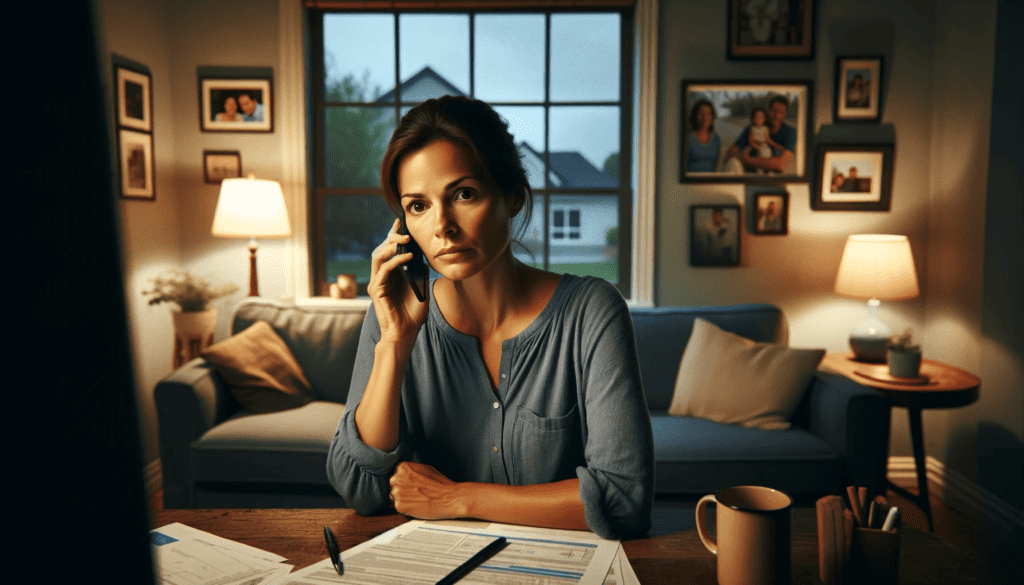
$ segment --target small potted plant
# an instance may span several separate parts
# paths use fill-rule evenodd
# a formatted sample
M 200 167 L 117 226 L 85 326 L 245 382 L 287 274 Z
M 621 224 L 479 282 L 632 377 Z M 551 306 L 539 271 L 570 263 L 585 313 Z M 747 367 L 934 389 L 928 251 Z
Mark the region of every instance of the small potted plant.
M 908 378 L 918 378 L 922 356 L 919 344 L 914 343 L 912 330 L 908 328 L 902 333 L 891 337 L 888 343 L 888 360 L 889 372 L 893 377 Z
M 153 288 L 142 293 L 149 296 L 149 304 L 154 305 L 166 302 L 177 304 L 180 310 L 172 312 L 175 331 L 174 367 L 177 368 L 185 362 L 197 356 L 200 350 L 212 344 L 213 335 L 217 319 L 217 310 L 208 308 L 209 303 L 215 300 L 232 294 L 238 290 L 238 286 L 231 284 L 213 286 L 207 281 L 182 271 L 170 270 L 151 280 Z

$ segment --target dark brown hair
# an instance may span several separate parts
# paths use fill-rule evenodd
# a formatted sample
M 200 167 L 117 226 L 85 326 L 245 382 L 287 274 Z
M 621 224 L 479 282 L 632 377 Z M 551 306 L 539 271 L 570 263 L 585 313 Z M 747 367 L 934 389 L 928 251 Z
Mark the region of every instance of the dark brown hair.
M 713 104 L 707 99 L 701 99 L 695 103 L 691 110 L 689 118 L 689 122 L 691 129 L 696 130 L 698 127 L 698 116 L 700 108 L 705 105 L 709 107 L 712 113 L 712 123 L 709 127 L 709 131 L 714 131 L 714 122 L 717 118 L 717 113 Z
M 471 158 L 474 170 L 485 180 L 492 182 L 502 194 L 509 198 L 510 208 L 520 203 L 522 207 L 517 217 L 519 225 L 512 241 L 528 227 L 532 206 L 532 193 L 519 151 L 505 121 L 485 102 L 467 97 L 445 96 L 425 101 L 412 109 L 402 117 L 392 136 L 382 161 L 381 172 L 381 185 L 386 202 L 397 215 L 402 214 L 397 177 L 399 166 L 404 156 L 419 150 L 437 140 L 445 139 L 461 147 Z

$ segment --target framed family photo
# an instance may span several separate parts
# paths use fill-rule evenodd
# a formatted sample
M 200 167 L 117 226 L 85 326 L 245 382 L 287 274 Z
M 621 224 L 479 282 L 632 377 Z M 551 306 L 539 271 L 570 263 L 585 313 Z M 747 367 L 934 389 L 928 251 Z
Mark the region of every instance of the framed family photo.
M 117 121 L 118 126 L 145 132 L 152 132 L 152 92 L 151 75 L 119 65 L 115 65 Z
M 868 145 L 819 145 L 817 157 L 818 178 L 812 192 L 811 208 L 815 210 L 865 211 L 889 211 L 891 202 L 893 167 L 893 144 Z
M 140 132 L 121 128 L 118 141 L 121 195 L 126 198 L 155 200 L 153 151 L 153 141 L 152 134 Z
M 753 233 L 760 235 L 784 235 L 788 233 L 789 198 L 788 190 L 777 192 L 763 192 L 755 195 L 755 201 Z
M 204 182 L 211 184 L 219 184 L 226 178 L 238 178 L 242 177 L 240 154 L 238 151 L 212 151 L 204 150 L 203 155 Z
M 834 119 L 838 122 L 878 122 L 881 117 L 880 101 L 883 57 L 879 56 L 856 57 L 852 56 L 840 56 L 836 60 L 834 107 Z
M 680 182 L 716 182 L 773 183 L 807 181 L 813 94 L 812 81 L 705 81 L 683 80 L 682 86 Z
M 208 78 L 200 77 L 200 107 L 201 127 L 203 131 L 248 132 L 271 132 L 273 128 L 273 106 L 271 82 L 270 78 Z
M 815 0 L 728 0 L 728 45 L 727 58 L 732 59 L 812 59 L 814 54 L 814 36 Z
M 739 205 L 692 205 L 690 209 L 690 265 L 696 267 L 738 266 L 740 257 L 741 214 Z

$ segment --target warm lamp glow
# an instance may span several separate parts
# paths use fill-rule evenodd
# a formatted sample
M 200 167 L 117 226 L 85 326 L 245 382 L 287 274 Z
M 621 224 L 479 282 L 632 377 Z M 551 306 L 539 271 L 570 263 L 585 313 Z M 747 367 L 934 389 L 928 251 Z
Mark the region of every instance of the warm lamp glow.
M 840 263 L 835 285 L 835 293 L 854 298 L 886 300 L 902 300 L 914 298 L 920 294 L 909 240 L 905 236 L 895 235 L 851 235 L 848 239 Z

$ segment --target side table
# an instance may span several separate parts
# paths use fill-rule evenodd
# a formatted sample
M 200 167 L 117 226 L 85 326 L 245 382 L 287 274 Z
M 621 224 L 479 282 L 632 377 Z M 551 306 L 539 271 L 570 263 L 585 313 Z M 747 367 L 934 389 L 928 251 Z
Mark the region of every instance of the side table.
M 855 360 L 852 353 L 842 354 L 827 354 L 820 365 L 821 369 L 838 373 L 881 392 L 891 407 L 898 406 L 907 408 L 908 412 L 919 494 L 915 495 L 887 480 L 888 486 L 919 506 L 926 516 L 930 532 L 935 530 L 929 502 L 924 449 L 921 410 L 932 408 L 955 408 L 969 405 L 978 399 L 980 380 L 976 376 L 958 368 L 934 360 L 922 359 L 920 374 L 924 381 L 907 382 L 891 381 L 886 364 L 871 364 Z M 887 443 L 890 431 L 887 419 L 884 437 Z M 883 472 L 888 466 L 883 461 Z

